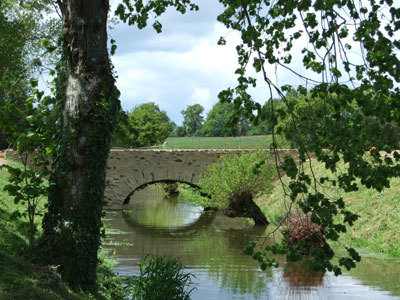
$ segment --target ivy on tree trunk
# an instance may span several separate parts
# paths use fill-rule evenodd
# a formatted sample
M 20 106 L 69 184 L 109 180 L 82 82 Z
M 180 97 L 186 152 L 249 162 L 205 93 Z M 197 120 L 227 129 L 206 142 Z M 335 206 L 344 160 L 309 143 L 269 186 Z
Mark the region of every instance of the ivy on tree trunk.
M 60 64 L 58 68 L 57 93 L 57 107 L 59 116 L 57 126 L 57 147 L 54 159 L 48 207 L 48 211 L 43 220 L 43 241 L 47 263 L 58 265 L 62 276 L 72 287 L 87 290 L 95 290 L 97 259 L 97 253 L 101 243 L 102 211 L 106 164 L 109 151 L 110 139 L 119 107 L 118 93 L 113 76 L 107 49 L 107 16 L 109 8 L 109 0 L 69 0 L 67 1 L 58 1 L 63 17 L 63 27 L 62 34 L 64 49 L 64 65 Z

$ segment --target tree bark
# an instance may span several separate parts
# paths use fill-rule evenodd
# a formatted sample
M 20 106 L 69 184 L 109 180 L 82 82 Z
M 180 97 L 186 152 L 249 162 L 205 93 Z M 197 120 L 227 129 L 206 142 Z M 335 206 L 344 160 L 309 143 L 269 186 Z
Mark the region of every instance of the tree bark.
M 82 201 L 84 186 L 84 173 L 86 172 L 87 160 L 88 135 L 96 125 L 91 119 L 91 114 L 94 106 L 100 99 L 104 80 L 111 76 L 111 72 L 107 48 L 107 39 L 106 24 L 109 5 L 107 0 L 70 0 L 62 7 L 63 19 L 63 36 L 68 49 L 68 74 L 62 120 L 63 120 L 63 130 L 67 132 L 77 132 L 71 148 L 71 155 L 76 158 L 72 169 L 70 187 L 64 191 L 67 200 L 66 208 Z
M 60 265 L 59 271 L 72 287 L 87 290 L 95 290 L 97 259 L 97 255 L 100 244 L 102 223 L 101 219 L 106 165 L 111 135 L 116 119 L 116 113 L 119 107 L 118 94 L 112 74 L 107 48 L 107 16 L 109 8 L 109 0 L 65 0 L 58 1 L 63 17 L 63 32 L 64 52 L 67 68 L 57 90 L 59 101 L 59 111 L 58 146 L 53 166 L 52 186 L 50 190 L 48 210 L 43 222 L 45 254 L 49 263 Z
M 224 210 L 224 214 L 230 217 L 239 217 L 252 218 L 256 225 L 267 226 L 269 223 L 267 219 L 257 204 L 253 201 L 253 197 L 251 193 L 244 191 L 232 197 L 229 202 L 229 206 Z

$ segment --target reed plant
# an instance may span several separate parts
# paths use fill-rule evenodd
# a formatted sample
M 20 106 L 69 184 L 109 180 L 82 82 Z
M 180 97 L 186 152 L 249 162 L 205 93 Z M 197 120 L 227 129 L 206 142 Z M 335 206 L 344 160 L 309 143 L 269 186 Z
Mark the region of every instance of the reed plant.
M 194 275 L 183 271 L 184 267 L 176 257 L 148 255 L 140 262 L 140 272 L 138 276 L 133 276 L 125 278 L 125 283 L 131 287 L 132 291 L 132 298 L 139 300 L 189 300 L 191 294 L 196 287 L 192 287 Z

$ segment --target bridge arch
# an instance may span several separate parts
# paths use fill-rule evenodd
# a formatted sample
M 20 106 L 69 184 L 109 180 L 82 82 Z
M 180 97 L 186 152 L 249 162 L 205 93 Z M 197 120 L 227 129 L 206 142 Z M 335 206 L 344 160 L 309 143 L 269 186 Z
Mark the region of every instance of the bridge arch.
M 221 156 L 226 154 L 237 155 L 255 150 L 182 150 L 126 149 L 111 149 L 107 162 L 106 183 L 104 197 L 106 208 L 119 210 L 122 209 L 122 205 L 133 192 L 152 183 L 161 182 L 182 182 L 198 188 L 197 184 L 201 175 L 207 168 L 211 164 L 219 161 Z M 288 155 L 297 158 L 297 150 L 279 150 L 281 156 Z M 265 151 L 269 153 L 269 150 L 262 150 Z
M 137 191 L 142 189 L 150 185 L 158 183 L 168 183 L 166 184 L 173 183 L 181 183 L 186 184 L 190 186 L 195 189 L 197 189 L 201 191 L 201 187 L 191 182 L 187 182 L 182 180 L 166 179 L 160 179 L 162 180 L 153 181 L 145 183 L 137 187 L 128 194 L 128 195 L 123 202 L 123 204 L 125 204 L 129 203 L 129 200 L 132 195 Z M 204 196 L 207 196 L 205 193 Z

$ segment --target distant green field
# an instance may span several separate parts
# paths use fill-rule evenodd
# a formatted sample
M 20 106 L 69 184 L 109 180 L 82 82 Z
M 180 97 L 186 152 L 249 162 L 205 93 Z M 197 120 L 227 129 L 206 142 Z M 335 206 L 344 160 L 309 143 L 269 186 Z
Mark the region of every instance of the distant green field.
M 167 149 L 263 149 L 268 148 L 272 141 L 272 136 L 268 135 L 269 136 L 253 136 L 231 137 L 171 137 L 166 140 L 167 144 Z

